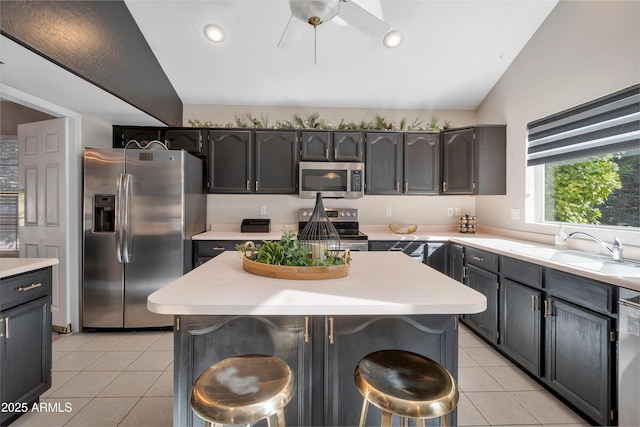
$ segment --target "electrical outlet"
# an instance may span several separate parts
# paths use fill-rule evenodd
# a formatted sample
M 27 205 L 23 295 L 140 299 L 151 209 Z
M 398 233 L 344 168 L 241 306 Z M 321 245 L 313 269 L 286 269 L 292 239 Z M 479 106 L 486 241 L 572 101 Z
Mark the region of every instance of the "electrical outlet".
M 259 211 L 260 215 L 263 216 L 267 215 L 267 207 L 265 206 L 260 206 Z
M 386 217 L 390 217 L 392 213 L 392 211 L 391 207 L 386 207 L 385 210 L 385 215 Z
M 511 211 L 511 219 L 514 220 L 520 220 L 520 209 L 518 208 L 512 208 Z
M 456 207 L 455 210 L 455 216 L 460 216 L 461 214 L 461 209 L 458 207 Z
M 452 217 L 454 214 L 454 208 L 451 208 L 451 207 L 447 209 L 447 216 Z

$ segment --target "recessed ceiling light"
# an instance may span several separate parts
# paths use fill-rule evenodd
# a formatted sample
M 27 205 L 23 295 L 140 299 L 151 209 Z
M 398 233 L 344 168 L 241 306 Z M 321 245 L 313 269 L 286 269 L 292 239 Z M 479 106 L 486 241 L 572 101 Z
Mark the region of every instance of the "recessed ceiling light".
M 218 43 L 222 42 L 225 38 L 225 33 L 223 29 L 219 26 L 215 24 L 207 24 L 204 29 L 205 36 L 210 40 L 214 42 Z
M 403 35 L 401 31 L 397 30 L 392 30 L 385 34 L 385 35 L 383 39 L 383 44 L 388 48 L 394 48 L 398 46 L 402 43 L 403 39 Z

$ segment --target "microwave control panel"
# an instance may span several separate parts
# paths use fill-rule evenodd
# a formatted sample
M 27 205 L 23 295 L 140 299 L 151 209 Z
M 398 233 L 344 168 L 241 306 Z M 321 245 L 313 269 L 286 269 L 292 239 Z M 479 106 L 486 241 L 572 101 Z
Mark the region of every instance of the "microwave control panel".
M 351 173 L 351 186 L 350 191 L 352 191 L 357 192 L 362 191 L 362 170 L 352 170 Z

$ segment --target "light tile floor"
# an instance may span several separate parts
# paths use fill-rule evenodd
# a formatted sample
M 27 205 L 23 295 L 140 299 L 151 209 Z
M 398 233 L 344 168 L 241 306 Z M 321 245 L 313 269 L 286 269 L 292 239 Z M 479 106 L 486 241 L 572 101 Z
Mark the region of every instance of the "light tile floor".
M 11 426 L 172 426 L 173 364 L 173 337 L 171 332 L 150 332 L 131 332 L 85 333 L 60 336 L 54 333 L 52 387 L 42 396 L 41 402 L 47 402 L 49 410 L 42 412 L 29 412 L 16 421 Z M 589 426 L 587 422 L 567 407 L 483 341 L 461 325 L 459 344 L 459 386 L 461 393 L 458 409 L 458 425 L 465 426 L 560 426 Z

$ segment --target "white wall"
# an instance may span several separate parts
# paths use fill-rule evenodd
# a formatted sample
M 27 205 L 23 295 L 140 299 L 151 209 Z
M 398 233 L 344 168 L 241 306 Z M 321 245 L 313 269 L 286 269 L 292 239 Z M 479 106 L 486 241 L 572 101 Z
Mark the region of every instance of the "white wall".
M 557 227 L 535 225 L 525 222 L 526 184 L 526 124 L 532 121 L 633 85 L 640 81 L 640 1 L 569 1 L 561 0 L 485 99 L 477 111 L 478 122 L 507 122 L 508 160 L 507 196 L 495 197 L 478 197 L 476 203 L 477 214 L 485 225 L 516 230 L 525 230 L 551 234 L 555 233 Z M 627 233 L 625 243 L 640 245 L 639 232 Z M 511 220 L 511 208 L 520 208 L 522 220 Z M 610 241 L 605 232 L 602 239 Z M 616 230 L 615 235 L 626 233 Z

